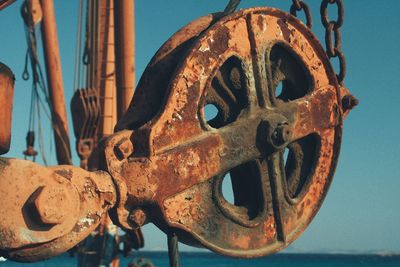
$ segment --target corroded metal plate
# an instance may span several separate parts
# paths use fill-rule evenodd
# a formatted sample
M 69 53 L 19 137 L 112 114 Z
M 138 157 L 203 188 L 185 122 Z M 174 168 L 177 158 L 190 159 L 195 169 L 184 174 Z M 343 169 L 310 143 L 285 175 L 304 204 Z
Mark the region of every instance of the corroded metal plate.
M 2 109 L 0 113 L 0 123 L 1 127 L 0 132 L 0 155 L 8 152 L 10 145 L 11 139 L 12 117 L 12 113 L 14 90 L 14 76 L 11 70 L 5 65 L 0 62 L 0 106 Z

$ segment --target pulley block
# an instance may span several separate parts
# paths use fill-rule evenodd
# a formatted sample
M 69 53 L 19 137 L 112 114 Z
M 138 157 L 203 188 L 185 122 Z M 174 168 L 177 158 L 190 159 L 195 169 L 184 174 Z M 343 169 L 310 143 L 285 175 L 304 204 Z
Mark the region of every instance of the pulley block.
M 5 199 L 0 220 L 0 252 L 10 258 L 22 261 L 31 261 L 50 257 L 75 245 L 100 223 L 100 219 L 108 210 L 115 224 L 133 233 L 144 224 L 152 222 L 164 231 L 176 233 L 180 241 L 196 246 L 202 246 L 224 255 L 250 258 L 274 253 L 286 247 L 304 231 L 318 211 L 331 183 L 337 162 L 341 140 L 343 120 L 356 100 L 339 83 L 325 51 L 311 31 L 295 17 L 273 8 L 251 8 L 227 16 L 212 14 L 195 20 L 173 35 L 160 49 L 146 68 L 127 113 L 118 123 L 115 134 L 102 141 L 97 150 L 100 166 L 105 172 L 89 172 L 69 166 L 47 168 L 17 160 L 0 160 L 0 199 Z M 80 94 L 77 107 L 83 110 L 82 126 L 91 119 L 88 98 Z M 228 178 L 232 183 L 233 200 L 229 199 L 222 188 Z M 12 211 L 17 214 L 14 222 L 8 221 L 6 213 Z M 63 210 L 52 207 L 66 199 Z M 17 198 L 10 195 L 23 188 Z M 208 116 L 211 108 L 215 110 L 215 116 Z
M 105 162 L 118 187 L 119 203 L 114 212 L 116 220 L 126 229 L 132 229 L 138 224 L 132 212 L 142 211 L 141 221 L 151 221 L 167 232 L 172 227 L 181 241 L 189 244 L 203 246 L 221 254 L 238 257 L 256 257 L 273 253 L 286 247 L 303 232 L 317 212 L 329 188 L 338 159 L 344 114 L 342 98 L 350 96 L 346 89 L 340 87 L 324 50 L 311 31 L 295 17 L 273 8 L 252 8 L 221 18 L 216 14 L 200 18 L 180 30 L 163 45 L 145 70 L 130 108 L 117 126 L 118 133 L 108 139 L 105 148 Z M 224 196 L 221 185 L 230 177 L 234 198 L 230 203 Z M 217 112 L 215 118 L 208 118 L 205 110 L 212 105 Z
M 76 143 L 76 148 L 79 156 L 81 160 L 81 168 L 87 169 L 87 165 L 88 159 L 92 152 L 95 147 L 95 145 L 97 130 L 100 118 L 100 102 L 98 93 L 96 89 L 92 88 L 77 89 L 71 101 L 71 109 L 73 117 L 74 125 L 74 133 L 77 140 Z

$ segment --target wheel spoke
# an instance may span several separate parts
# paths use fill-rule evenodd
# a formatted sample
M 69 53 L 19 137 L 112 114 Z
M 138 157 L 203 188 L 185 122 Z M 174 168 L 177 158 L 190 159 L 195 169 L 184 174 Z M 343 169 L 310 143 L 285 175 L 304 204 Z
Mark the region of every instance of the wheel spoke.
M 289 122 L 292 126 L 292 131 L 291 142 L 293 142 L 314 133 L 321 135 L 323 134 L 324 130 L 331 129 L 340 124 L 340 112 L 336 101 L 337 97 L 335 88 L 333 86 L 329 86 L 317 90 L 303 98 L 283 104 L 279 108 L 286 117 L 289 118 Z
M 283 152 L 276 152 L 267 159 L 268 163 L 268 167 L 271 186 L 272 198 L 272 202 L 276 224 L 277 232 L 277 237 L 279 241 L 286 242 L 286 233 L 284 225 L 284 211 L 285 209 L 284 204 L 285 194 L 283 185 L 285 177 L 285 171 L 283 163 Z
M 250 42 L 252 49 L 253 53 L 252 54 L 253 71 L 254 75 L 253 75 L 255 83 L 255 90 L 257 95 L 258 101 L 260 106 L 264 107 L 270 104 L 269 84 L 271 81 L 271 71 L 268 67 L 269 65 L 266 61 L 265 53 L 265 49 L 262 45 L 257 39 L 256 32 L 259 30 L 251 23 L 248 27 Z

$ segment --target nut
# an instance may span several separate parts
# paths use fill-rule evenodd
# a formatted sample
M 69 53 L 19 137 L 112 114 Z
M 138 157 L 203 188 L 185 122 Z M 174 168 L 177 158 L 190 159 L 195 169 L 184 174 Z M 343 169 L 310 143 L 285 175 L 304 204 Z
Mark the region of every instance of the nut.
M 130 221 L 134 227 L 140 227 L 147 223 L 147 216 L 145 212 L 141 209 L 136 209 L 132 211 L 129 216 Z
M 274 146 L 279 147 L 285 144 L 289 141 L 292 134 L 290 127 L 286 124 L 288 123 L 281 123 L 283 124 L 279 124 L 277 128 L 273 131 L 271 138 L 272 142 Z
M 114 150 L 115 154 L 119 160 L 122 160 L 128 158 L 131 153 L 132 155 L 133 150 L 133 146 L 132 142 L 128 139 L 123 139 L 115 145 Z
M 350 110 L 352 109 L 359 104 L 359 100 L 355 97 L 354 96 L 349 94 L 349 95 L 344 96 L 342 99 L 342 106 L 344 111 Z
M 48 186 L 43 188 L 34 202 L 36 210 L 42 223 L 45 224 L 52 224 L 50 225 L 60 224 L 64 222 L 71 212 L 70 211 L 74 209 L 72 206 L 71 197 L 67 190 L 62 187 L 52 187 Z

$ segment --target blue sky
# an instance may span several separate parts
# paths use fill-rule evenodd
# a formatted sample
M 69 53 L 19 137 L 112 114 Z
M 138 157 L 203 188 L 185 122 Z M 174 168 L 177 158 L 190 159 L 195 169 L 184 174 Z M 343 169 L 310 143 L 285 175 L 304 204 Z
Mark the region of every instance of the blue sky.
M 400 172 L 400 144 L 397 140 L 400 130 L 400 55 L 399 51 L 400 35 L 400 17 L 398 13 L 400 1 L 396 0 L 346 0 L 345 4 L 346 8 L 346 17 L 343 29 L 343 49 L 347 57 L 348 73 L 345 84 L 360 100 L 360 104 L 350 115 L 345 122 L 341 154 L 335 177 L 329 193 L 319 213 L 307 230 L 292 246 L 295 250 L 310 251 L 400 251 L 400 210 L 399 206 Z M 185 24 L 198 17 L 210 13 L 223 10 L 228 1 L 222 0 L 136 0 L 136 29 L 137 81 L 153 54 L 167 38 Z M 0 60 L 12 68 L 17 78 L 15 92 L 12 150 L 7 156 L 22 158 L 21 152 L 25 149 L 25 137 L 28 119 L 31 83 L 21 79 L 26 48 L 22 20 L 19 14 L 20 1 L 0 13 Z M 66 98 L 70 99 L 73 92 L 73 76 L 76 27 L 78 0 L 55 0 L 61 54 L 63 67 Z M 144 230 L 148 249 L 166 249 L 165 236 L 153 226 L 149 225 Z M 240 7 L 262 6 L 266 4 L 288 10 L 291 0 L 243 0 Z M 314 15 L 314 30 L 319 38 L 324 37 L 319 17 L 319 0 L 308 0 Z M 45 130 L 45 139 L 52 140 L 48 126 Z M 54 147 L 50 162 L 55 165 Z M 79 163 L 75 154 L 74 163 Z

